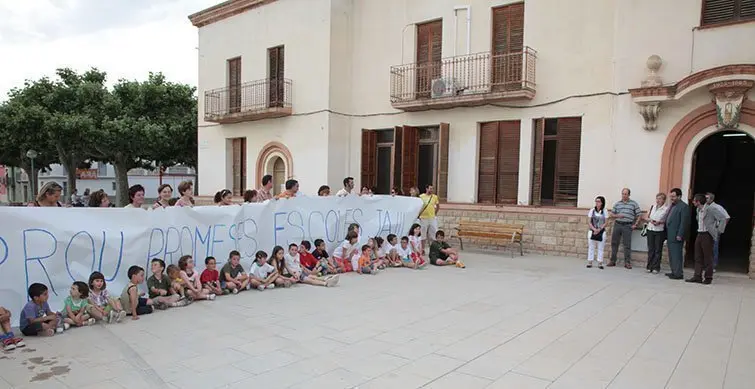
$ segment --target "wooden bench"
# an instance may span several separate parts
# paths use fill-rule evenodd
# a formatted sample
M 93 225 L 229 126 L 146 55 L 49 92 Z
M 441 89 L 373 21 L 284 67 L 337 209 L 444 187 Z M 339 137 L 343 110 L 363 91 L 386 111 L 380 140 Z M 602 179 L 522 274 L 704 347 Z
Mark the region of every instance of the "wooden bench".
M 496 240 L 502 242 L 504 247 L 513 244 L 519 244 L 520 256 L 523 256 L 523 245 L 522 240 L 524 225 L 496 223 L 492 222 L 482 222 L 466 220 L 461 220 L 456 230 L 456 236 L 459 240 L 461 250 L 463 250 L 463 242 L 462 238 L 479 238 Z

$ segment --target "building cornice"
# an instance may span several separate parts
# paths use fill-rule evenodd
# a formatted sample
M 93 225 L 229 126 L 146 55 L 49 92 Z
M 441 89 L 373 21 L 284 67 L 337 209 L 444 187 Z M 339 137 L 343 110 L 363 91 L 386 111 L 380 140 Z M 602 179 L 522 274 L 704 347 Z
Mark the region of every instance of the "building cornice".
M 229 0 L 190 15 L 188 18 L 195 27 L 202 27 L 231 17 L 261 6 L 277 1 L 278 0 Z

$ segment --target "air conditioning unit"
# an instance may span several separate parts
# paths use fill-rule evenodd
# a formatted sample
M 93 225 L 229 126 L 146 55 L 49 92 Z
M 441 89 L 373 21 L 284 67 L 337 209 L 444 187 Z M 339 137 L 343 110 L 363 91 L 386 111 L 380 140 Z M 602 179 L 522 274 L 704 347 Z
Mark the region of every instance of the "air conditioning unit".
M 434 79 L 431 84 L 431 98 L 437 98 L 451 96 L 456 95 L 463 91 L 459 84 L 455 79 L 448 77 Z

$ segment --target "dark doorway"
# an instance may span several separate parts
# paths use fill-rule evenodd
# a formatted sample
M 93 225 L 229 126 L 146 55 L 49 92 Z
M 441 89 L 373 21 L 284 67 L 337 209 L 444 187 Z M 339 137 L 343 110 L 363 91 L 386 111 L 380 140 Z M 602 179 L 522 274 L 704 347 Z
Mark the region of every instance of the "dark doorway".
M 434 181 L 436 161 L 435 148 L 436 144 L 420 144 L 419 148 L 418 165 L 418 188 L 420 193 L 424 193 L 427 185 L 435 185 Z
M 749 271 L 749 258 L 753 226 L 755 198 L 755 140 L 746 133 L 729 130 L 713 134 L 705 139 L 698 145 L 693 158 L 692 185 L 693 193 L 688 194 L 689 199 L 696 193 L 712 192 L 715 196 L 715 201 L 726 209 L 731 218 L 719 242 L 719 262 L 717 270 L 745 273 Z M 697 222 L 694 210 L 692 212 L 691 232 L 684 263 L 688 266 L 694 264 L 694 240 L 697 234 Z M 690 199 L 690 207 L 694 208 Z
M 377 190 L 375 194 L 390 194 L 391 186 L 392 155 L 392 146 L 379 146 L 377 156 Z

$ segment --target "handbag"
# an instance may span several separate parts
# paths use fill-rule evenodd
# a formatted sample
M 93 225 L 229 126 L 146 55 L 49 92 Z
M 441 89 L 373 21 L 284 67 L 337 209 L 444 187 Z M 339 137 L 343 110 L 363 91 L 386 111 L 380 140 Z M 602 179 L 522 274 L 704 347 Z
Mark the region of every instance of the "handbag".
M 648 232 L 648 224 L 650 224 L 650 222 L 646 222 L 648 223 L 645 223 L 641 231 L 641 235 L 642 237 L 646 237 Z M 654 206 L 655 205 L 651 206 L 649 213 L 648 214 L 648 218 L 652 214 Z
M 593 232 L 594 233 L 591 233 L 590 239 L 598 242 L 603 241 L 603 237 L 605 230 L 603 227 L 597 234 Z

